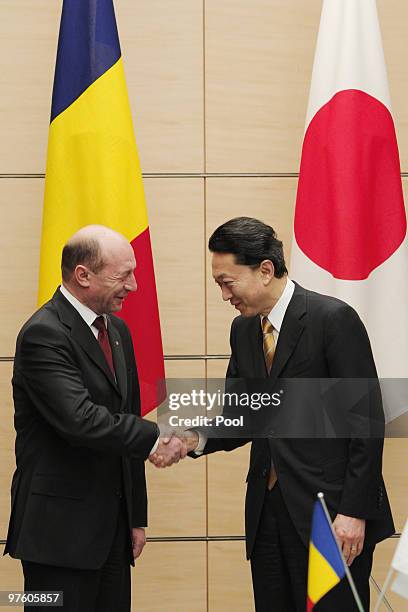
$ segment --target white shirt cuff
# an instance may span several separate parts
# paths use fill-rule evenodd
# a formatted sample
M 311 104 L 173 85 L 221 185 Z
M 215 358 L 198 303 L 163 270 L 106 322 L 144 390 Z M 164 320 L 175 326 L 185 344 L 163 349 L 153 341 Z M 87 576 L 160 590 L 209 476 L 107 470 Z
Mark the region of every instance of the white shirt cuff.
M 160 438 L 158 437 L 155 443 L 150 452 L 149 456 L 155 453 L 155 451 L 156 451 L 159 444 L 159 440 Z
M 199 431 L 196 431 L 197 434 L 199 439 L 198 444 L 194 452 L 197 455 L 202 455 L 203 452 L 207 442 L 207 436 L 203 434 Z

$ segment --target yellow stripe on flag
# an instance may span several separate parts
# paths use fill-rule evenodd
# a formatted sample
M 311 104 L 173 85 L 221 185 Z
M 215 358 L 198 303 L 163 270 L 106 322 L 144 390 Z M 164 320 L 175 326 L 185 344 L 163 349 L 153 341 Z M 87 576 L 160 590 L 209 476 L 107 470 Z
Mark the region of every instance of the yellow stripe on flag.
M 321 599 L 325 594 L 337 584 L 340 580 L 338 576 L 330 565 L 313 544 L 314 543 L 310 542 L 309 553 L 308 584 L 308 595 L 311 601 L 315 603 Z
M 121 58 L 50 124 L 46 176 L 40 265 L 39 300 L 40 305 L 49 299 L 60 281 L 60 263 L 62 248 L 69 237 L 82 226 L 90 224 L 103 224 L 111 227 L 132 240 L 147 228 L 148 224 L 144 193 L 122 63 Z

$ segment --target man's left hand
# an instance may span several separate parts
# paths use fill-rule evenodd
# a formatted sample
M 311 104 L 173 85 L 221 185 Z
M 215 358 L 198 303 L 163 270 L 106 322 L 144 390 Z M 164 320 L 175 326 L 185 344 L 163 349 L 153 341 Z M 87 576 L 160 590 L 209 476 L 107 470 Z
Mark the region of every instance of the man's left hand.
M 133 556 L 136 560 L 141 554 L 146 542 L 145 529 L 143 528 L 132 528 L 132 540 Z
M 365 533 L 365 520 L 351 517 L 340 514 L 338 514 L 333 522 L 333 527 L 343 553 L 347 565 L 350 566 L 354 560 L 361 552 L 363 548 Z

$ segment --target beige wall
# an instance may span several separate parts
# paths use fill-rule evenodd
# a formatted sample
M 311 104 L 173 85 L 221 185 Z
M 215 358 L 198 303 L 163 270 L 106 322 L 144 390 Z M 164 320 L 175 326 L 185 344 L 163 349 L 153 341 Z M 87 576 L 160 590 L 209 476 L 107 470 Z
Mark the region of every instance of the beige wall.
M 193 359 L 199 355 L 227 355 L 229 325 L 234 313 L 221 299 L 209 275 L 206 239 L 217 224 L 235 215 L 250 214 L 274 224 L 289 253 L 291 230 L 304 121 L 321 0 L 116 0 L 116 10 L 139 152 L 144 176 L 154 250 L 165 354 L 184 358 L 165 361 L 168 377 L 222 377 L 226 359 Z M 35 307 L 42 200 L 49 112 L 61 0 L 0 0 L 0 200 L 1 210 L 0 249 L 0 358 L 12 357 L 17 330 Z M 134 574 L 134 609 L 152 612 L 163 610 L 163 597 L 168 612 L 220 612 L 253 610 L 249 570 L 242 541 L 196 541 L 150 542 Z M 233 453 L 185 463 L 162 473 L 148 466 L 150 497 L 150 537 L 190 537 L 243 535 L 243 500 L 248 448 Z M 408 172 L 408 73 L 406 69 L 408 9 L 406 0 L 378 0 L 403 172 Z M 0 539 L 5 539 L 8 514 L 8 489 L 14 462 L 11 391 L 11 361 L 0 361 L 0 404 L 4 413 L 0 423 Z M 405 521 L 408 490 L 405 441 L 396 439 L 386 441 L 384 469 L 399 531 Z M 7 557 L 0 561 L 0 589 L 21 587 L 19 564 Z M 379 547 L 373 574 L 381 584 L 396 540 L 389 540 Z M 394 598 L 394 610 L 402 610 L 401 602 Z

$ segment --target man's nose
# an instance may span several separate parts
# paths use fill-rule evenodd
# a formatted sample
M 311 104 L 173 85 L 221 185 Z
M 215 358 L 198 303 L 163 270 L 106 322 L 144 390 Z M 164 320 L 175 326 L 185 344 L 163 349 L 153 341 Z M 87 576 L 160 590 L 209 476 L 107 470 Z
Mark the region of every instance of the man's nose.
M 126 291 L 133 292 L 137 290 L 137 283 L 136 279 L 134 275 L 132 275 L 126 283 L 125 286 Z
M 232 296 L 232 292 L 231 291 L 228 287 L 224 286 L 221 288 L 222 294 L 222 298 L 225 302 L 226 301 L 230 300 Z

